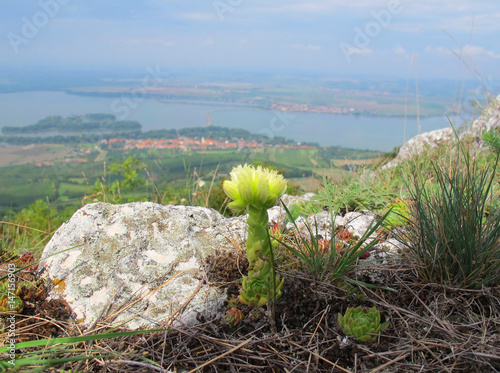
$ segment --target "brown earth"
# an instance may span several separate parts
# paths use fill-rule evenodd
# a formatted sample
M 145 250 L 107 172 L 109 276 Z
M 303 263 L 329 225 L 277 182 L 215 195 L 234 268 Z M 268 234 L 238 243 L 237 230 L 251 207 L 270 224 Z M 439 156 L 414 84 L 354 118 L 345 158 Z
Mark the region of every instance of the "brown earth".
M 32 144 L 25 146 L 0 146 L 0 167 L 24 164 L 38 162 L 48 162 L 63 159 L 69 155 L 70 151 L 63 145 L 36 145 Z

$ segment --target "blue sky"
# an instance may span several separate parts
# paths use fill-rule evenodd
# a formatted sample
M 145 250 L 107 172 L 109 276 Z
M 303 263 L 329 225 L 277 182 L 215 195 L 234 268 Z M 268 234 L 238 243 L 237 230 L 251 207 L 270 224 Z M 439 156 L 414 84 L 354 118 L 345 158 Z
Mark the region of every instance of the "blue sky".
M 500 5 L 497 0 L 311 0 L 307 1 L 281 0 L 39 0 L 8 1 L 0 15 L 0 69 L 15 66 L 29 69 L 37 66 L 87 71 L 111 68 L 143 69 L 147 66 L 161 66 L 163 70 L 203 70 L 259 72 L 302 72 L 324 74 L 333 76 L 349 74 L 405 78 L 409 73 L 424 78 L 462 79 L 464 71 L 469 78 L 472 74 L 458 56 L 489 80 L 500 81 Z

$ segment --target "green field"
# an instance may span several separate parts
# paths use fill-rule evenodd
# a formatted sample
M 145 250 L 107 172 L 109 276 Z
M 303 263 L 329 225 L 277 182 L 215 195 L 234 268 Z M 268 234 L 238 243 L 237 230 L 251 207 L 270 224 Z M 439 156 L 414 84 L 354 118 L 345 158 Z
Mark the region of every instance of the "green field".
M 0 194 L 0 213 L 5 214 L 8 210 L 18 211 L 39 199 L 49 200 L 55 207 L 80 206 L 85 195 L 89 196 L 96 192 L 95 187 L 96 181 L 107 187 L 123 177 L 109 171 L 110 164 L 123 162 L 129 156 L 140 160 L 145 166 L 139 170 L 139 177 L 147 182 L 138 188 L 134 193 L 124 192 L 122 201 L 133 200 L 136 194 L 152 200 L 159 195 L 172 194 L 181 197 L 189 197 L 194 184 L 197 180 L 203 180 L 208 186 L 211 182 L 227 176 L 233 167 L 239 164 L 258 162 L 272 165 L 284 171 L 286 177 L 296 180 L 299 184 L 301 179 L 315 177 L 319 179 L 325 174 L 345 173 L 345 164 L 336 166 L 332 159 L 338 159 L 355 163 L 357 159 L 377 157 L 377 153 L 343 149 L 288 149 L 273 147 L 266 147 L 258 151 L 244 150 L 215 150 L 204 152 L 154 149 L 148 150 L 112 151 L 107 152 L 105 161 L 90 161 L 76 164 L 55 160 L 54 165 L 37 167 L 33 164 L 1 167 L 3 183 Z

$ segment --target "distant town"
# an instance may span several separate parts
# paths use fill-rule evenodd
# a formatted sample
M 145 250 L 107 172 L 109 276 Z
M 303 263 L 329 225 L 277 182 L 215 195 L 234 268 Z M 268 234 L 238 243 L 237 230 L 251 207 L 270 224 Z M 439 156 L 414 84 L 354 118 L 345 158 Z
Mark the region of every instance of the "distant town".
M 107 140 L 102 140 L 100 144 L 108 144 L 108 149 L 119 150 L 142 149 L 178 149 L 182 151 L 196 150 L 235 149 L 240 150 L 246 148 L 263 148 L 266 144 L 263 142 L 258 142 L 254 140 L 243 140 L 245 139 L 219 141 L 203 137 L 199 140 L 186 137 L 182 137 L 177 139 L 165 139 L 161 140 L 141 139 L 128 139 L 114 138 Z M 292 149 L 315 149 L 315 146 L 303 145 L 275 144 L 277 145 L 267 145 L 269 147 Z
M 241 150 L 247 148 L 257 150 L 264 150 L 265 147 L 269 148 L 296 149 L 308 149 L 306 150 L 316 149 L 316 146 L 296 144 L 298 145 L 284 144 L 267 144 L 253 140 L 243 140 L 245 139 L 219 141 L 203 137 L 199 140 L 186 137 L 182 137 L 178 139 L 164 139 L 160 140 L 144 139 L 134 139 L 112 138 L 108 140 L 104 139 L 100 141 L 99 145 L 95 145 L 90 147 L 80 147 L 80 153 L 87 154 L 105 149 L 120 151 L 125 151 L 135 149 L 177 149 L 180 151 L 186 151 L 195 150 L 199 151 L 222 150 Z M 67 163 L 84 163 L 90 160 L 87 158 L 67 158 L 63 161 Z M 52 166 L 56 163 L 52 161 L 47 161 L 43 162 L 35 162 L 35 166 Z
M 354 114 L 358 111 L 353 107 L 339 107 L 319 105 L 302 104 L 290 103 L 274 103 L 270 105 L 272 109 L 281 111 L 302 112 L 322 113 L 335 114 Z

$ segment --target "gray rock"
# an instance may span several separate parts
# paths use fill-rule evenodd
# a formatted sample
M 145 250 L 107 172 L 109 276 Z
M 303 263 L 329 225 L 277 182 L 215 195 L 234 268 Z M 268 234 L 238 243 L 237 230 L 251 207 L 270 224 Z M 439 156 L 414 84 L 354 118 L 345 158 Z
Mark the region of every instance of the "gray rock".
M 455 137 L 452 128 L 448 128 L 427 132 L 416 136 L 411 139 L 402 146 L 396 158 L 382 167 L 384 169 L 394 167 L 402 161 L 415 157 L 419 154 L 426 148 L 431 148 L 439 146 L 440 144 L 451 143 L 454 141 Z
M 343 217 L 334 214 L 334 221 L 333 228 L 330 212 L 326 211 L 322 211 L 306 219 L 302 217 L 298 217 L 295 222 L 298 230 L 302 237 L 309 239 L 310 237 L 307 227 L 309 227 L 314 235 L 317 231 L 320 236 L 327 240 L 332 240 L 332 232 L 339 228 L 344 228 L 348 230 L 355 239 L 360 239 L 365 233 L 371 224 L 375 224 L 374 222 L 376 215 L 372 212 L 368 211 L 358 212 L 352 212 L 348 213 Z M 365 243 L 367 244 L 377 236 L 377 232 L 374 232 Z M 286 227 L 288 229 L 293 229 L 294 227 L 293 223 L 288 223 Z
M 358 280 L 367 281 L 372 284 L 379 285 L 384 285 L 386 282 L 388 272 L 394 263 L 396 263 L 402 259 L 402 253 L 405 249 L 404 245 L 395 239 L 391 238 L 391 239 L 379 243 L 375 245 L 370 253 L 371 255 L 366 259 L 359 261 L 355 274 Z
M 461 136 L 461 138 L 469 138 L 473 140 L 473 143 L 476 149 L 481 149 L 484 147 L 484 143 L 481 139 L 482 135 L 486 132 L 492 129 L 497 129 L 495 130 L 500 131 L 500 96 L 498 96 L 497 100 L 490 105 L 481 116 L 472 123 L 464 132 Z
M 307 193 L 301 196 L 288 195 L 286 194 L 281 197 L 281 201 L 286 204 L 287 208 L 288 207 L 293 204 L 295 204 L 299 202 L 302 202 L 311 201 L 312 199 L 315 195 L 314 193 Z
M 284 208 L 280 206 L 274 206 L 268 210 L 269 220 L 269 224 L 272 226 L 276 224 L 280 224 L 285 220 L 286 216 L 286 212 Z
M 318 235 L 327 240 L 331 240 L 332 226 L 332 221 L 330 213 L 327 211 L 323 211 L 307 218 L 300 216 L 295 220 L 295 224 L 289 222 L 286 227 L 286 229 L 295 229 L 295 225 L 297 228 L 299 233 L 303 238 L 307 239 L 311 239 L 308 228 L 309 227 L 314 235 L 318 232 Z M 344 219 L 339 216 L 334 214 L 334 222 L 333 231 L 338 227 L 344 226 Z
M 367 211 L 361 212 L 350 212 L 346 214 L 344 218 L 345 224 L 345 228 L 350 232 L 351 232 L 354 238 L 359 239 L 363 236 L 370 226 L 370 225 L 375 224 L 374 221 L 376 216 L 373 212 Z M 370 238 L 376 238 L 378 232 L 373 232 Z
M 396 158 L 382 167 L 382 169 L 392 168 L 404 160 L 412 158 L 418 155 L 427 147 L 431 148 L 436 147 L 441 144 L 447 144 L 454 145 L 456 142 L 456 136 L 451 127 L 432 131 L 415 136 L 402 146 Z M 500 94 L 484 112 L 481 116 L 472 122 L 459 137 L 462 140 L 467 138 L 474 140 L 474 145 L 476 149 L 481 149 L 485 146 L 481 138 L 484 132 L 494 128 L 500 131 Z
M 203 259 L 217 249 L 234 250 L 233 242 L 245 240 L 246 225 L 243 217 L 236 219 L 226 219 L 214 210 L 197 207 L 175 206 L 163 206 L 151 203 L 133 203 L 122 205 L 97 203 L 87 205 L 76 212 L 71 219 L 60 227 L 43 251 L 41 264 L 42 276 L 50 286 L 50 295 L 54 297 L 61 296 L 68 302 L 80 323 L 85 327 L 100 321 L 123 323 L 129 328 L 156 327 L 163 323 L 168 323 L 177 317 L 194 312 L 209 312 L 217 307 L 224 299 L 224 294 L 202 282 L 205 276 L 202 266 Z

